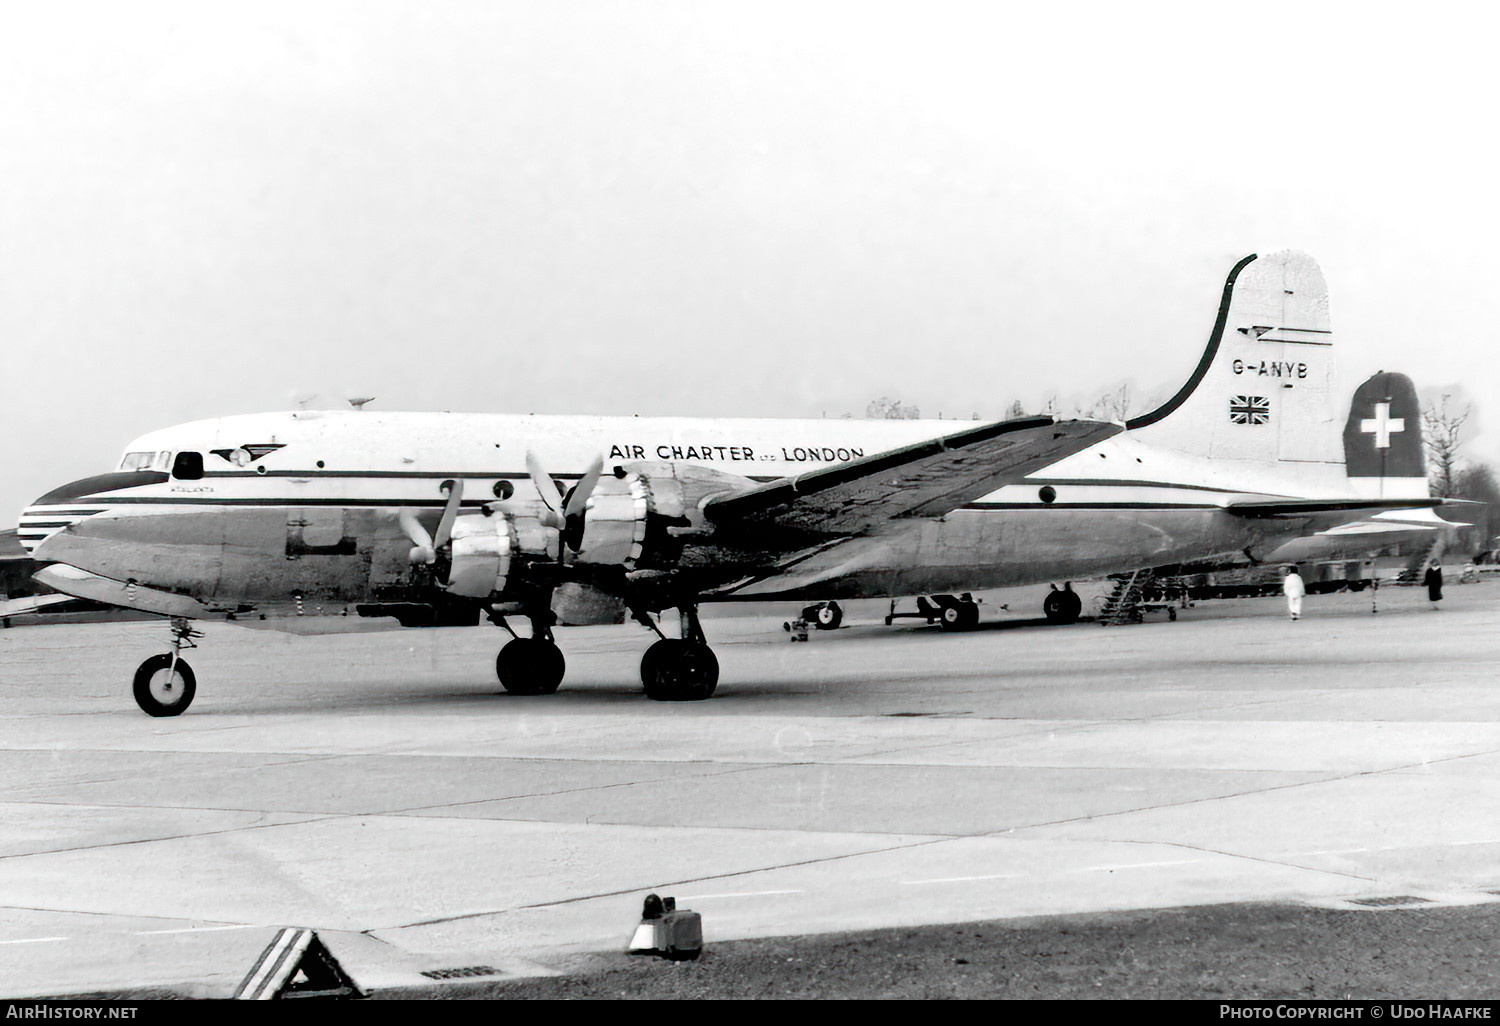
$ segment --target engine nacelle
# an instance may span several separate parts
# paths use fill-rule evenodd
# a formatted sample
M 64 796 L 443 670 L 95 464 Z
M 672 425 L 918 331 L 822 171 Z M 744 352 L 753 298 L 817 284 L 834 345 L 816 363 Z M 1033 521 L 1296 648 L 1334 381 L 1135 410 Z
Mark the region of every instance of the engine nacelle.
M 451 563 L 447 591 L 469 597 L 485 599 L 504 592 L 525 563 L 557 563 L 620 567 L 626 571 L 670 569 L 678 564 L 683 543 L 673 529 L 705 529 L 700 507 L 708 497 L 756 487 L 750 479 L 705 468 L 664 464 L 632 464 L 619 476 L 603 476 L 588 497 L 584 513 L 567 522 L 539 502 L 509 502 L 490 506 L 491 514 L 458 516 L 451 531 Z
M 642 564 L 659 565 L 664 555 L 660 545 L 651 545 L 654 522 L 659 516 L 652 483 L 641 475 L 629 474 L 623 479 L 608 477 L 601 479 L 589 499 L 582 520 L 582 534 L 574 536 L 572 524 L 565 535 L 573 552 L 567 557 L 570 562 L 622 566 L 628 570 Z
M 514 518 L 506 515 L 487 516 L 462 516 L 454 521 L 451 537 L 451 566 L 447 590 L 456 594 L 477 598 L 488 598 L 491 594 L 504 591 L 510 574 L 513 557 L 521 550 Z

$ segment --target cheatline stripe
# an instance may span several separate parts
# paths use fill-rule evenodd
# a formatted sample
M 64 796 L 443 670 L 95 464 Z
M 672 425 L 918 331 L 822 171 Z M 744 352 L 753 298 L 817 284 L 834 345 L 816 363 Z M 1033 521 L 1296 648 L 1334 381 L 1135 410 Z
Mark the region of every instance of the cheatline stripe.
M 48 521 L 22 520 L 19 530 L 34 529 L 57 528 L 71 526 L 83 518 L 58 521 Z
M 282 508 L 328 507 L 361 508 L 402 508 L 417 507 L 439 509 L 446 507 L 445 500 L 389 497 L 378 499 L 352 498 L 303 498 L 293 497 L 259 498 L 200 495 L 196 496 L 152 496 L 122 497 L 112 500 L 117 503 L 135 505 Z M 956 508 L 970 510 L 1065 509 L 1221 509 L 1221 505 L 1209 502 L 1127 502 L 1107 500 L 1092 502 L 1062 502 L 1044 503 L 1038 499 L 1027 502 L 974 502 Z M 461 501 L 460 507 L 473 510 L 482 508 L 496 501 L 491 499 Z M 19 530 L 24 534 L 29 527 L 32 534 L 43 533 L 48 525 L 29 523 Z M 55 527 L 71 526 L 79 521 L 72 521 Z

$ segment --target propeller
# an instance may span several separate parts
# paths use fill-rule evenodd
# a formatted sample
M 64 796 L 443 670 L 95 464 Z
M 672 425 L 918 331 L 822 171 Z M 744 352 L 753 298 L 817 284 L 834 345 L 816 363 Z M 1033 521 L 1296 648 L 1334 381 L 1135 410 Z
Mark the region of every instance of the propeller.
M 528 451 L 526 461 L 528 471 L 543 503 L 553 516 L 550 526 L 560 529 L 569 548 L 577 552 L 582 544 L 587 503 L 601 476 L 604 462 L 603 456 L 597 456 L 580 480 L 564 497 L 560 494 L 553 478 L 544 471 L 534 453 Z
M 417 518 L 415 512 L 409 508 L 400 509 L 398 520 L 414 547 L 408 556 L 412 564 L 429 564 L 435 561 L 438 550 L 449 541 L 462 498 L 463 490 L 463 480 L 450 479 L 443 482 L 439 489 L 445 493 L 447 499 L 435 536 L 429 536 Z

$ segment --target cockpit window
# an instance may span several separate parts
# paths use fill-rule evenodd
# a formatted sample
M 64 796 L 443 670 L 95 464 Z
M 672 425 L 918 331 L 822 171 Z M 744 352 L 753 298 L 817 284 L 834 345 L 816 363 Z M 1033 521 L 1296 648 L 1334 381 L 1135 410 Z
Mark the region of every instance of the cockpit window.
M 193 451 L 184 451 L 178 453 L 173 463 L 172 470 L 172 477 L 182 480 L 197 480 L 203 478 L 203 458 L 201 453 Z
M 158 454 L 154 452 L 132 452 L 125 455 L 119 467 L 120 471 L 137 471 L 150 469 L 156 460 Z

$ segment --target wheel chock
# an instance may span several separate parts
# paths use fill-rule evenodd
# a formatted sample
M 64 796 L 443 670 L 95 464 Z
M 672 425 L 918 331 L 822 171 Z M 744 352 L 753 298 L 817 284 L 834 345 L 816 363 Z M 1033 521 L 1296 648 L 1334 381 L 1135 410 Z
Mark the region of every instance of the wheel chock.
M 702 949 L 701 915 L 693 911 L 676 909 L 675 898 L 649 894 L 644 902 L 641 921 L 628 946 L 628 953 L 654 955 L 675 961 L 698 959 Z
M 261 954 L 232 997 L 237 1000 L 264 1000 L 290 998 L 353 998 L 365 996 L 313 931 L 305 928 L 283 928 Z

